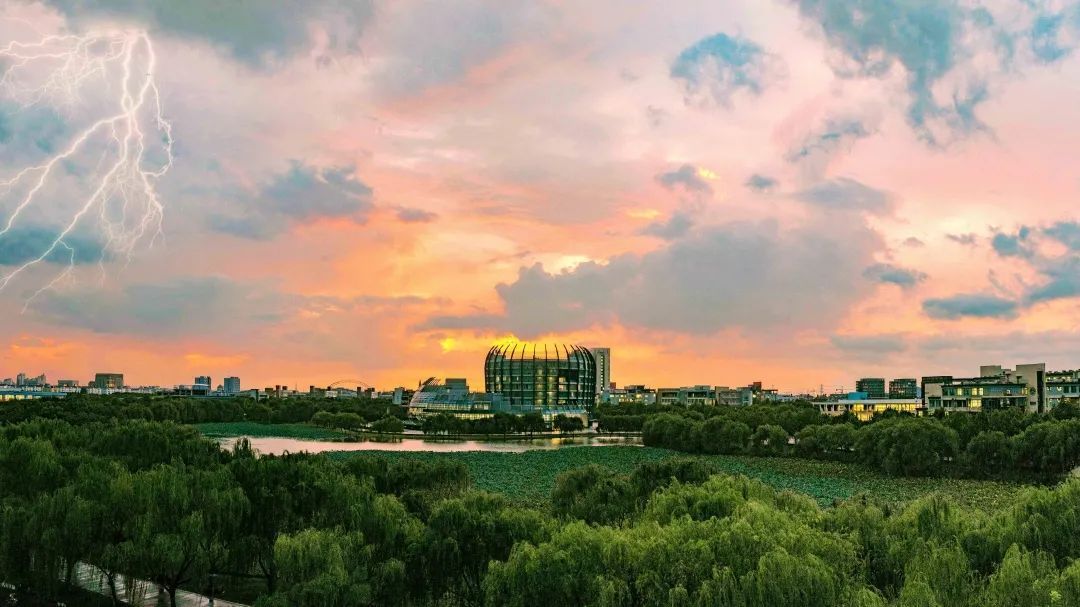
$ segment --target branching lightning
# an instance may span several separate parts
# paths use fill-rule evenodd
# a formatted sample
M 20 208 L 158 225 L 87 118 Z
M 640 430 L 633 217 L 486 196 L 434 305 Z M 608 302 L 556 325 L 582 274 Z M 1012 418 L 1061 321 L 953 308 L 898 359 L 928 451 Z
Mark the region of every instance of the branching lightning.
M 0 201 L 8 211 L 0 226 L 0 247 L 10 237 L 30 209 L 49 205 L 48 188 L 60 180 L 70 164 L 100 150 L 100 159 L 87 178 L 87 194 L 78 196 L 74 207 L 62 219 L 55 239 L 37 255 L 0 275 L 0 291 L 35 266 L 67 257 L 70 261 L 26 302 L 70 276 L 75 268 L 75 252 L 69 240 L 77 229 L 92 231 L 102 244 L 100 266 L 104 275 L 105 259 L 123 258 L 129 261 L 142 242 L 151 246 L 162 233 L 163 205 L 154 185 L 171 168 L 173 161 L 172 125 L 164 118 L 160 93 L 155 78 L 157 60 L 151 40 L 144 31 L 117 31 L 73 35 L 46 36 L 35 42 L 11 42 L 0 48 L 0 95 L 23 109 L 46 105 L 59 109 L 77 107 L 93 86 L 100 86 L 107 99 L 98 118 L 76 134 L 64 148 L 45 160 L 0 179 Z

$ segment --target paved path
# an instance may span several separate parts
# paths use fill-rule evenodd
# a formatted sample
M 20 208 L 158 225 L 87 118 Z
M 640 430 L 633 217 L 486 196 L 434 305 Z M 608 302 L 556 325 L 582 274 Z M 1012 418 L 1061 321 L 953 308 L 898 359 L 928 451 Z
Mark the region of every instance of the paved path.
M 130 580 L 118 575 L 117 582 L 117 595 L 124 601 L 134 607 L 148 607 L 169 606 L 169 595 L 150 582 L 141 580 Z M 76 569 L 77 584 L 84 589 L 107 596 L 111 595 L 105 575 L 96 567 L 88 564 L 80 563 Z M 176 595 L 178 607 L 207 607 L 211 605 L 215 607 L 249 607 L 242 604 L 216 599 L 211 603 L 209 598 L 203 595 L 181 590 Z

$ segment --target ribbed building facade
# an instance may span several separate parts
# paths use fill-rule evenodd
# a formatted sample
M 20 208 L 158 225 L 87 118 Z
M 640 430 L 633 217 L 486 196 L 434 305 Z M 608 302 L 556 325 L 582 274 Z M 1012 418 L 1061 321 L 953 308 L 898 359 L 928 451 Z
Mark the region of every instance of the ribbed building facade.
M 597 368 L 593 354 L 586 348 L 573 345 L 516 342 L 496 345 L 489 350 L 485 362 L 485 392 L 501 394 L 513 408 L 535 408 L 551 411 L 561 409 L 591 410 L 596 402 L 597 386 Z

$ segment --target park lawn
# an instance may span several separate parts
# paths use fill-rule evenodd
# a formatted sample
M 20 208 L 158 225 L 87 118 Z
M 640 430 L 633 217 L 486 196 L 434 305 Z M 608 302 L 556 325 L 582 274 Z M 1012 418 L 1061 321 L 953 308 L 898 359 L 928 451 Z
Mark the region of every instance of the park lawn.
M 289 438 L 315 440 L 333 440 L 346 438 L 350 435 L 342 431 L 329 429 L 311 425 L 294 423 L 274 424 L 267 424 L 255 422 L 222 422 L 218 423 L 203 423 L 193 425 L 199 432 L 210 438 L 230 438 L 242 436 L 259 437 Z
M 593 463 L 602 465 L 622 473 L 629 473 L 640 463 L 674 457 L 689 457 L 709 460 L 723 471 L 755 478 L 775 488 L 808 494 L 823 506 L 864 493 L 877 500 L 893 504 L 900 504 L 934 493 L 945 495 L 957 503 L 989 511 L 997 510 L 1011 503 L 1023 488 L 1023 484 L 947 478 L 901 478 L 882 475 L 862 465 L 803 459 L 713 455 L 689 455 L 659 448 L 624 446 L 588 446 L 514 453 L 492 452 L 461 452 L 455 453 L 368 451 L 334 452 L 326 454 L 334 458 L 345 458 L 357 455 L 370 455 L 389 459 L 404 458 L 426 459 L 443 457 L 465 462 L 478 489 L 506 494 L 519 503 L 543 507 L 548 499 L 556 476 L 563 471 Z

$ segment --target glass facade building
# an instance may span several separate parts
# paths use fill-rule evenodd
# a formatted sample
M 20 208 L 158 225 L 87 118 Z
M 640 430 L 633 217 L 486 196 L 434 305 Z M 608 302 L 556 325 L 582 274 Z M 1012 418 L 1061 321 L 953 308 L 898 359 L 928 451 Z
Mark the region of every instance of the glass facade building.
M 571 345 L 516 342 L 493 346 L 485 359 L 485 392 L 501 394 L 511 407 L 531 407 L 552 411 L 564 408 L 591 411 L 596 401 L 597 387 L 597 373 L 595 357 L 587 348 Z

